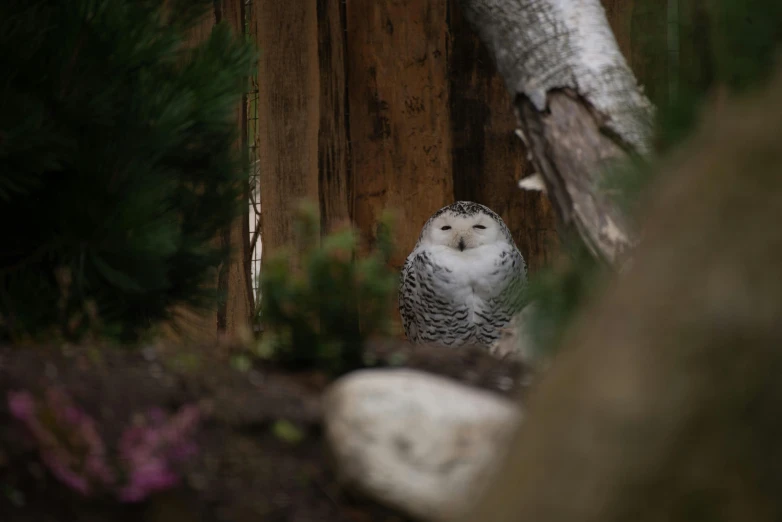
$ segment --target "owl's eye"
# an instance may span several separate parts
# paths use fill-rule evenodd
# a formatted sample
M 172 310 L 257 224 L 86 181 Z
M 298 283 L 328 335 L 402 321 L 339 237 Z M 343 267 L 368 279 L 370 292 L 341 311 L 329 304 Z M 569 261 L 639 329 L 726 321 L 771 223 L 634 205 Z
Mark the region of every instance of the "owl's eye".
M 472 228 L 483 230 L 487 228 L 486 227 L 482 225 L 476 225 Z
M 441 230 L 446 231 L 446 230 L 450 230 L 451 228 L 451 226 L 446 226 L 448 225 L 441 227 Z

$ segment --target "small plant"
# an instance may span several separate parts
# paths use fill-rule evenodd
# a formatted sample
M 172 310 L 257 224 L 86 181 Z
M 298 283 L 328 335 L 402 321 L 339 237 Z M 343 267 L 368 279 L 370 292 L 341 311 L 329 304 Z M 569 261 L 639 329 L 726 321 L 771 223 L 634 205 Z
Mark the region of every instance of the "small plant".
M 310 205 L 301 207 L 296 223 L 299 264 L 291 263 L 289 253 L 279 253 L 265 264 L 261 279 L 262 299 L 260 313 L 265 329 L 258 351 L 284 364 L 293 367 L 314 367 L 338 374 L 361 366 L 364 342 L 369 337 L 386 334 L 390 331 L 391 308 L 398 283 L 397 275 L 387 264 L 393 247 L 390 238 L 390 223 L 385 218 L 378 233 L 376 248 L 365 256 L 359 254 L 357 233 L 351 229 L 342 230 L 321 238 L 317 213 Z

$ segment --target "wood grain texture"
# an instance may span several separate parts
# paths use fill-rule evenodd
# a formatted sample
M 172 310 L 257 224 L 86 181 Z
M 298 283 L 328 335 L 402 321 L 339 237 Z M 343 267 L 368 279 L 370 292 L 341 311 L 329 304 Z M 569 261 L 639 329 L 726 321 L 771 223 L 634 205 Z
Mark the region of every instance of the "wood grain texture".
M 220 245 L 230 249 L 230 257 L 218 272 L 218 287 L 224 297 L 217 310 L 217 330 L 229 336 L 243 335 L 249 333 L 251 317 L 253 310 L 253 297 L 250 273 L 250 267 L 248 207 L 246 203 L 249 198 L 249 193 L 244 191 L 241 204 L 242 212 L 220 235 Z M 244 38 L 244 0 L 216 0 L 215 5 L 215 14 L 216 22 L 229 24 L 236 38 Z M 247 129 L 246 94 L 236 106 L 236 120 L 239 133 L 236 147 L 243 156 L 247 153 Z
M 318 157 L 319 93 L 318 26 L 316 14 L 316 0 L 255 0 L 249 29 L 260 51 L 257 80 L 258 88 L 258 126 L 256 140 L 260 170 L 260 188 L 264 218 L 261 224 L 264 259 L 293 242 L 293 217 L 299 201 L 303 199 L 317 202 L 319 192 Z
M 502 216 L 510 230 L 532 274 L 551 261 L 558 248 L 556 217 L 545 193 L 520 190 L 517 181 L 533 172 L 532 164 L 527 160 L 525 146 L 515 134 L 517 126 L 511 98 L 503 81 L 497 72 L 492 58 L 462 15 L 456 0 L 449 0 L 449 17 L 450 49 L 449 58 L 450 107 L 453 141 L 452 166 L 454 189 L 454 199 L 475 201 L 485 205 Z
M 422 226 L 431 213 L 453 201 L 453 183 L 450 152 L 450 121 L 447 61 L 447 3 L 443 0 L 375 0 L 370 2 L 348 2 L 346 6 L 348 43 L 347 50 L 349 87 L 353 218 L 365 237 L 374 238 L 379 217 L 385 209 L 398 211 L 396 226 L 397 250 L 390 263 L 399 269 L 416 242 Z
M 349 155 L 350 151 L 346 68 L 345 5 L 344 0 L 317 0 L 318 59 L 320 83 L 320 94 L 318 140 L 319 199 L 322 230 L 325 234 L 350 223 L 351 195 L 351 187 Z

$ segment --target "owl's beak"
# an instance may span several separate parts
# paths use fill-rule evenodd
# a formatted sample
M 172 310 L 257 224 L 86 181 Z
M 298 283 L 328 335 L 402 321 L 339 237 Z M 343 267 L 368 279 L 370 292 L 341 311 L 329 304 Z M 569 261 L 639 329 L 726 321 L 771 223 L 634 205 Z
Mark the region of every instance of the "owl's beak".
M 459 240 L 458 247 L 460 251 L 464 251 L 466 247 L 465 243 L 464 238 L 460 238 Z

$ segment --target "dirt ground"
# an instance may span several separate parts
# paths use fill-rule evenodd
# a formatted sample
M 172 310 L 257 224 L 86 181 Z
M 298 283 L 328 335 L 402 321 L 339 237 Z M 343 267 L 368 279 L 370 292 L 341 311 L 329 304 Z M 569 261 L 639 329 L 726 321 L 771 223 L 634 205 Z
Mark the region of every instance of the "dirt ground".
M 179 347 L 154 347 L 134 351 L 112 348 L 40 347 L 0 347 L 0 519 L 4 522 L 122 522 L 126 521 L 173 522 L 387 522 L 409 520 L 342 489 L 325 447 L 321 431 L 320 396 L 331 380 L 318 372 L 291 372 L 263 363 L 240 370 L 230 363 L 233 348 L 229 346 Z M 7 391 L 25 389 L 38 394 L 52 384 L 67 391 L 77 404 L 96 419 L 100 433 L 110 446 L 136 414 L 156 405 L 172 413 L 184 404 L 198 403 L 211 413 L 197 432 L 198 454 L 180 471 L 183 477 L 180 486 L 136 504 L 122 503 L 107 495 L 85 498 L 62 484 L 44 468 L 23 427 L 9 416 Z M 523 370 L 519 365 L 497 360 L 478 349 L 453 350 L 432 346 L 414 346 L 388 341 L 372 343 L 367 349 L 376 366 L 405 366 L 447 376 L 506 396 L 521 391 Z

